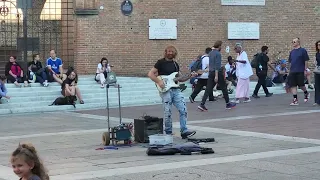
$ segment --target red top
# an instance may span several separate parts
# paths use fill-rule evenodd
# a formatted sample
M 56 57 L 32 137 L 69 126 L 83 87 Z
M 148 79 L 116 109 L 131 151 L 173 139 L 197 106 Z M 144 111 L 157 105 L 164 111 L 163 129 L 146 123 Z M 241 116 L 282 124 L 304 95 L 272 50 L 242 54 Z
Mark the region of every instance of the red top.
M 11 69 L 10 69 L 13 74 L 19 76 L 21 75 L 21 70 L 20 66 L 16 64 L 12 64 Z

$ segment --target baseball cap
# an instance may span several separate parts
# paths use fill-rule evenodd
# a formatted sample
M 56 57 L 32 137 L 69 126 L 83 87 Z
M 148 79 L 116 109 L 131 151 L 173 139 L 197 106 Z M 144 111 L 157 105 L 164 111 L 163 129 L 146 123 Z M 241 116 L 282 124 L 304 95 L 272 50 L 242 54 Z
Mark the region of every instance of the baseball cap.
M 287 61 L 284 59 L 283 58 L 280 62 L 280 64 L 286 64 Z

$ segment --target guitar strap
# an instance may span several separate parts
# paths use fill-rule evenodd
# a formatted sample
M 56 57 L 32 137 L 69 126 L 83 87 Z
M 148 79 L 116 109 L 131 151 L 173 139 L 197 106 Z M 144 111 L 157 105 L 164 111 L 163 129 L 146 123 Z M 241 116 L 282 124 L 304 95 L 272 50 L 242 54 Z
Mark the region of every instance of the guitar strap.
M 178 68 L 176 63 L 177 62 L 173 61 L 176 69 L 176 72 L 178 72 Z

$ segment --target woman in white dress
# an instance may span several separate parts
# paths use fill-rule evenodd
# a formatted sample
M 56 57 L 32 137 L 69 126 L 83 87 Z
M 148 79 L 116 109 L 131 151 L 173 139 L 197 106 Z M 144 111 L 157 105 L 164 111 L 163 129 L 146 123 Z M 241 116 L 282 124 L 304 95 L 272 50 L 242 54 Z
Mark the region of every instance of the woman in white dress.
M 238 54 L 236 60 L 236 75 L 238 80 L 236 88 L 236 101 L 234 102 L 239 103 L 241 98 L 245 100 L 243 102 L 251 102 L 249 92 L 250 78 L 253 74 L 252 68 L 250 63 L 246 52 L 242 50 L 242 46 L 238 44 L 237 44 L 235 48 L 235 52 Z

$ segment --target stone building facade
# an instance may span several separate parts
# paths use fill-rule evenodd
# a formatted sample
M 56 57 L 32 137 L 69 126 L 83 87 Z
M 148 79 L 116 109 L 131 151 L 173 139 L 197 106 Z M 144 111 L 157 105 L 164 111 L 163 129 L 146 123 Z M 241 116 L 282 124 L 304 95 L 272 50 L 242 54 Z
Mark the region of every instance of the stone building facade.
M 228 40 L 227 34 L 227 22 L 260 22 L 260 40 L 245 40 L 241 41 L 250 58 L 257 52 L 259 52 L 262 45 L 266 45 L 270 47 L 270 56 L 281 51 L 280 58 L 287 58 L 291 47 L 291 42 L 294 37 L 300 37 L 303 46 L 308 50 L 311 57 L 315 55 L 315 49 L 314 45 L 316 40 L 320 39 L 320 14 L 319 10 L 320 0 L 307 1 L 287 0 L 266 0 L 266 6 L 222 6 L 220 0 L 204 0 L 200 1 L 192 0 L 181 1 L 171 0 L 132 0 L 133 6 L 133 13 L 129 16 L 125 16 L 121 13 L 120 8 L 121 0 L 112 1 L 108 0 L 92 1 L 86 4 L 90 0 L 76 0 L 77 4 L 76 8 L 82 8 L 86 9 L 86 6 L 93 6 L 97 8 L 103 6 L 98 15 L 84 16 L 75 16 L 76 26 L 75 65 L 78 69 L 85 70 L 81 73 L 94 73 L 97 65 L 101 57 L 106 56 L 114 66 L 114 70 L 119 74 L 137 76 L 145 76 L 148 71 L 154 64 L 159 59 L 163 56 L 164 48 L 168 45 L 172 45 L 176 46 L 179 52 L 178 61 L 185 71 L 187 66 L 193 58 L 204 51 L 207 46 L 211 47 L 215 40 L 223 40 L 224 46 L 230 46 L 230 53 L 228 54 L 223 49 L 223 57 L 225 61 L 228 55 L 236 56 L 232 48 L 238 40 Z M 148 19 L 177 19 L 178 31 L 177 36 L 177 40 L 148 40 Z

